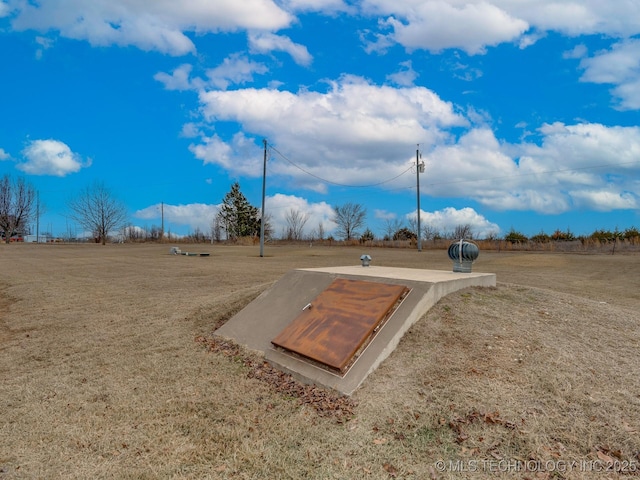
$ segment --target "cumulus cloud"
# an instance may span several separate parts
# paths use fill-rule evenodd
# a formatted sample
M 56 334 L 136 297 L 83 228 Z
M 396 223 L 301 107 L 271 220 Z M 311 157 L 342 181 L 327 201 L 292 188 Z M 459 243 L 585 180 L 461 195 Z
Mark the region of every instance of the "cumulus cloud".
M 60 141 L 51 139 L 49 140 L 37 140 L 31 141 L 22 153 L 25 158 L 24 162 L 18 163 L 17 168 L 25 173 L 35 175 L 49 175 L 63 177 L 69 174 L 78 172 L 82 168 L 90 165 L 90 160 L 84 163 L 79 155 L 75 153 L 64 143 Z
M 4 149 L 0 148 L 0 161 L 8 160 L 10 157 L 10 156 Z
M 486 47 L 518 39 L 529 27 L 527 22 L 514 17 L 492 4 L 484 3 L 458 5 L 444 2 L 424 2 L 416 5 L 406 19 L 399 20 L 392 16 L 387 21 L 393 32 L 393 40 L 409 49 L 426 49 L 436 53 L 449 48 L 459 48 L 472 55 L 484 53 Z
M 562 0 L 525 0 L 515 2 L 511 0 L 470 0 L 463 2 L 452 0 L 363 0 L 362 12 L 387 19 L 381 25 L 381 33 L 373 35 L 377 40 L 367 43 L 366 48 L 370 50 L 380 50 L 380 45 L 388 48 L 388 42 L 398 43 L 409 49 L 421 49 L 437 52 L 451 48 L 458 48 L 470 54 L 483 54 L 487 47 L 506 42 L 517 42 L 521 48 L 526 48 L 539 40 L 549 30 L 572 36 L 602 34 L 616 38 L 629 38 L 640 33 L 640 9 L 635 2 L 604 2 L 600 0 L 583 0 L 579 2 L 570 2 Z M 391 29 L 392 33 L 386 33 L 384 29 Z
M 462 136 L 456 144 L 436 146 L 429 154 L 426 171 L 427 179 L 438 179 L 432 183 L 426 181 L 425 189 L 435 195 L 445 197 L 470 197 L 482 204 L 496 210 L 531 210 L 548 214 L 566 212 L 573 208 L 592 207 L 597 202 L 597 210 L 608 211 L 621 208 L 638 208 L 640 201 L 633 180 L 640 172 L 640 127 L 609 127 L 598 124 L 584 124 L 568 125 L 556 123 L 539 128 L 540 142 L 509 145 L 499 143 L 489 129 L 474 129 Z
M 621 208 L 638 208 L 640 204 L 638 195 L 629 192 L 637 191 L 632 181 L 640 171 L 640 127 L 625 127 L 586 123 L 571 125 L 556 123 L 551 125 L 545 125 L 539 130 L 543 135 L 541 145 L 524 144 L 518 147 L 524 155 L 520 160 L 520 170 L 531 174 L 539 189 L 554 194 L 561 211 L 565 211 L 572 207 L 593 206 L 594 202 L 598 202 L 597 210 L 608 211 Z
M 640 109 L 640 40 L 632 39 L 616 43 L 608 50 L 600 52 L 591 57 L 585 58 L 581 61 L 581 66 L 584 70 L 581 81 L 594 83 L 615 85 L 612 91 L 613 95 L 619 99 L 619 108 L 627 110 L 635 110 Z
M 388 80 L 397 85 L 406 87 L 414 85 L 415 81 L 419 74 L 412 68 L 412 62 L 409 60 L 400 64 L 400 69 L 397 73 L 389 74 L 387 77 Z
M 393 212 L 389 212 L 385 210 L 376 209 L 375 211 L 374 209 L 374 218 L 385 221 L 389 220 L 393 220 L 397 218 L 397 214 Z
M 313 59 L 305 46 L 293 42 L 289 37 L 270 33 L 250 33 L 249 38 L 249 43 L 251 51 L 255 53 L 268 53 L 274 51 L 282 51 L 288 53 L 294 60 L 299 65 L 307 66 L 311 64 Z
M 243 133 L 239 132 L 233 136 L 232 140 L 228 143 L 222 140 L 218 135 L 208 136 L 201 136 L 201 144 L 192 144 L 189 148 L 196 158 L 202 160 L 205 165 L 210 164 L 218 165 L 235 174 L 250 177 L 256 177 L 262 174 L 263 155 L 263 151 L 256 147 L 254 140 L 249 138 Z
M 268 71 L 267 66 L 249 59 L 246 55 L 235 53 L 224 59 L 222 63 L 216 67 L 206 70 L 206 78 L 192 77 L 193 66 L 189 64 L 184 64 L 174 69 L 171 73 L 159 72 L 154 75 L 154 79 L 162 83 L 167 90 L 175 90 L 179 91 L 194 90 L 199 90 L 207 88 L 213 88 L 225 90 L 231 85 L 235 85 L 242 84 L 253 81 L 254 74 L 263 74 Z
M 42 0 L 36 3 L 9 0 L 9 8 L 14 8 L 13 28 L 20 30 L 57 31 L 63 37 L 87 41 L 94 45 L 104 46 L 108 45 L 135 46 L 144 50 L 154 50 L 173 55 L 182 55 L 195 52 L 195 45 L 185 32 L 203 33 L 244 30 L 278 30 L 289 25 L 294 18 L 271 0 L 245 0 L 241 1 L 211 0 L 204 2 L 197 0 L 184 0 L 180 2 L 161 0 L 150 2 L 145 0 Z
M 222 64 L 217 67 L 207 71 L 207 76 L 209 80 L 208 85 L 221 89 L 226 89 L 230 84 L 237 85 L 253 81 L 254 74 L 263 74 L 268 71 L 267 66 L 249 59 L 245 55 L 239 54 L 234 54 L 224 60 Z
M 286 231 L 288 224 L 286 219 L 290 212 L 297 212 L 307 219 L 303 229 L 303 237 L 316 237 L 320 229 L 320 225 L 326 236 L 335 230 L 337 226 L 331 219 L 333 215 L 333 208 L 325 202 L 311 203 L 306 199 L 298 196 L 279 194 L 271 196 L 267 196 L 265 200 L 265 210 L 269 216 L 269 221 L 276 237 L 286 236 Z
M 194 86 L 190 79 L 193 66 L 189 64 L 183 64 L 173 70 L 171 74 L 163 72 L 159 72 L 154 75 L 154 79 L 162 83 L 167 90 L 175 90 L 180 91 L 191 90 Z
M 290 211 L 298 212 L 307 218 L 303 231 L 303 237 L 317 236 L 320 226 L 326 235 L 330 234 L 337 226 L 331 220 L 333 210 L 331 206 L 324 202 L 313 203 L 304 198 L 291 195 L 276 194 L 265 198 L 265 209 L 268 215 L 271 227 L 275 236 L 279 237 L 286 231 L 287 225 L 286 217 Z M 210 233 L 213 220 L 219 211 L 221 205 L 194 203 L 195 204 L 173 205 L 165 203 L 151 205 L 134 213 L 132 217 L 142 220 L 150 221 L 154 225 L 160 225 L 163 212 L 165 225 L 186 226 L 192 231 L 198 230 L 206 233 Z
M 448 207 L 441 210 L 432 212 L 428 212 L 421 210 L 420 218 L 422 226 L 427 228 L 442 235 L 448 235 L 455 231 L 457 226 L 470 226 L 473 238 L 487 238 L 492 236 L 496 236 L 500 233 L 500 229 L 498 225 L 491 222 L 472 208 L 468 207 L 460 209 Z M 413 212 L 406 215 L 407 220 L 411 221 L 415 221 L 417 213 Z
M 350 6 L 344 0 L 284 0 L 283 3 L 287 10 L 305 12 L 322 12 L 328 14 L 343 12 L 355 12 L 355 8 Z
M 635 2 L 603 2 L 599 0 L 582 0 L 578 2 L 572 2 L 561 0 L 531 0 L 515 2 L 511 0 L 492 0 L 491 3 L 503 8 L 511 14 L 523 19 L 540 30 L 555 31 L 568 35 L 575 36 L 601 33 L 609 36 L 622 38 L 636 34 L 640 25 L 640 9 Z
M 189 227 L 193 232 L 197 229 L 204 233 L 210 233 L 213 219 L 219 210 L 219 205 L 203 204 L 199 203 L 182 205 L 174 205 L 166 204 L 155 204 L 134 212 L 133 217 L 139 219 L 153 221 L 159 225 L 164 214 L 165 225 L 170 224 Z M 165 227 L 166 231 L 169 228 Z
M 415 145 L 416 139 L 433 142 L 439 137 L 446 136 L 442 128 L 466 125 L 466 120 L 455 111 L 453 105 L 440 99 L 435 93 L 423 87 L 397 88 L 372 85 L 360 78 L 346 77 L 330 84 L 327 92 L 313 92 L 305 90 L 296 93 L 266 89 L 247 89 L 228 91 L 207 91 L 200 94 L 203 114 L 207 122 L 227 121 L 238 122 L 244 132 L 260 132 L 289 159 L 291 163 L 276 154 L 270 167 L 274 173 L 291 176 L 299 186 L 308 187 L 315 185 L 314 176 L 345 184 L 372 184 L 399 174 L 407 169 L 411 145 Z M 228 151 L 220 138 L 204 138 L 203 144 L 192 147 L 199 158 L 228 167 L 232 172 L 245 171 L 246 164 L 229 161 Z
M 423 177 L 424 191 L 433 196 L 469 198 L 495 210 L 532 210 L 543 213 L 561 213 L 586 203 L 584 192 L 609 192 L 595 197 L 605 210 L 638 204 L 636 190 L 628 179 L 640 171 L 640 128 L 608 126 L 590 123 L 567 125 L 562 123 L 544 124 L 535 132 L 530 132 L 523 143 L 510 144 L 499 140 L 480 114 L 470 109 L 465 119 L 455 107 L 424 87 L 392 87 L 374 85 L 358 77 L 345 77 L 330 83 L 326 92 L 302 90 L 297 93 L 265 89 L 254 89 L 202 91 L 200 97 L 204 123 L 214 128 L 217 121 L 238 123 L 238 132 L 230 139 L 200 134 L 200 142 L 192 143 L 191 150 L 203 162 L 220 166 L 234 175 L 260 176 L 262 157 L 261 139 L 266 136 L 271 144 L 267 176 L 287 179 L 298 187 L 325 194 L 332 185 L 350 186 L 363 185 L 399 190 L 412 188 L 414 161 L 411 146 L 421 140 L 425 150 L 426 171 Z M 450 133 L 454 129 L 462 131 L 457 137 Z M 260 133 L 260 137 L 251 137 L 251 132 Z

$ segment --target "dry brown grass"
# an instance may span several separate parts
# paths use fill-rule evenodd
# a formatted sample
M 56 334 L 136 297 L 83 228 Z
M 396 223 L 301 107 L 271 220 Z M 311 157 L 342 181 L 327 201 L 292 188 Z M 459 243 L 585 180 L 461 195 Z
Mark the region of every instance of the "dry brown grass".
M 194 245 L 182 250 L 210 252 L 212 257 L 170 256 L 167 245 L 0 245 L 0 478 L 235 478 L 615 478 L 629 475 L 590 470 L 593 463 L 577 464 L 568 472 L 490 472 L 516 462 L 620 460 L 640 468 L 640 326 L 640 255 L 483 252 L 474 270 L 498 273 L 496 289 L 468 289 L 444 298 L 409 331 L 397 349 L 354 395 L 354 415 L 346 419 L 319 415 L 314 408 L 250 375 L 251 363 L 260 360 L 243 351 L 229 355 L 209 351 L 194 338 L 210 333 L 291 268 L 358 264 L 362 248 L 328 247 L 266 247 L 266 258 L 259 258 L 257 247 Z M 450 269 L 446 252 L 393 249 L 367 249 L 376 265 Z M 440 459 L 478 472 L 440 471 Z

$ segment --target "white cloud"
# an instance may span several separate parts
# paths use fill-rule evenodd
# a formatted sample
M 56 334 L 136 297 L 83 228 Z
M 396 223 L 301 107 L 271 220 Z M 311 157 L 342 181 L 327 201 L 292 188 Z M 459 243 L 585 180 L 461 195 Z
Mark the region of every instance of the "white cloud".
M 533 45 L 546 36 L 546 33 L 537 31 L 532 33 L 524 34 L 520 37 L 519 44 L 519 49 L 525 49 Z
M 431 91 L 423 87 L 395 88 L 371 85 L 362 79 L 354 77 L 346 77 L 330 84 L 328 92 L 301 91 L 297 93 L 265 89 L 247 89 L 228 91 L 210 91 L 199 94 L 203 113 L 207 122 L 230 121 L 241 124 L 243 131 L 259 133 L 298 166 L 296 167 L 276 155 L 270 167 L 274 173 L 291 176 L 302 188 L 317 187 L 317 180 L 309 174 L 338 183 L 353 185 L 372 184 L 399 174 L 407 169 L 412 146 L 421 141 L 431 143 L 446 135 L 441 128 L 466 125 L 466 120 L 455 112 L 452 104 L 443 101 Z M 202 145 L 192 147 L 199 158 L 222 165 L 233 172 L 246 171 L 246 163 L 230 161 L 229 151 L 220 138 L 205 138 Z
M 10 0 L 9 6 L 16 10 L 12 25 L 16 30 L 58 31 L 62 37 L 88 41 L 93 45 L 132 45 L 144 50 L 154 50 L 173 55 L 182 55 L 196 51 L 193 42 L 184 32 L 207 33 L 225 31 L 250 30 L 277 30 L 290 24 L 294 18 L 271 0 L 245 0 L 241 1 L 213 0 L 185 0 L 178 2 L 171 0 L 42 0 L 37 3 Z
M 236 85 L 251 82 L 254 74 L 265 74 L 268 70 L 266 66 L 248 59 L 247 57 L 241 54 L 234 54 L 224 60 L 222 64 L 215 68 L 206 71 L 209 80 L 208 85 L 221 89 L 225 89 L 232 84 Z
M 459 226 L 469 225 L 474 238 L 485 238 L 497 235 L 501 232 L 498 225 L 491 222 L 470 207 L 459 209 L 448 207 L 442 210 L 431 212 L 426 212 L 422 210 L 420 214 L 421 227 L 428 227 L 442 235 L 443 234 L 447 235 L 451 233 Z M 413 212 L 406 215 L 407 220 L 415 221 L 417 213 Z
M 375 50 L 381 41 L 385 49 L 388 41 L 394 41 L 410 49 L 423 49 L 437 52 L 451 48 L 459 48 L 471 54 L 483 53 L 487 47 L 506 42 L 517 42 L 521 48 L 526 48 L 539 40 L 547 31 L 554 31 L 571 36 L 602 34 L 616 38 L 628 38 L 640 33 L 640 8 L 636 2 L 606 2 L 599 0 L 568 1 L 564 0 L 365 0 L 361 3 L 363 12 L 370 15 L 386 17 L 387 21 L 381 25 L 381 31 L 391 28 L 392 34 L 377 34 L 378 40 L 365 46 L 369 50 Z
M 439 145 L 432 149 L 426 156 L 426 169 L 424 176 L 425 191 L 441 196 L 453 195 L 458 196 L 484 196 L 493 192 L 500 195 L 502 190 L 508 187 L 508 180 L 502 180 L 503 187 L 496 193 L 496 182 L 491 179 L 495 177 L 508 177 L 518 174 L 518 169 L 511 156 L 506 153 L 490 129 L 486 128 L 477 128 L 469 131 L 460 137 L 456 143 Z
M 76 173 L 82 168 L 90 165 L 90 160 L 83 164 L 81 157 L 72 151 L 65 143 L 55 140 L 33 140 L 22 152 L 26 160 L 16 166 L 18 169 L 28 174 L 39 175 L 50 175 L 62 177 L 72 173 Z
M 199 125 L 191 122 L 183 125 L 182 129 L 179 135 L 184 138 L 195 138 L 203 134 L 200 129 Z
M 640 127 L 613 127 L 587 123 L 571 125 L 560 123 L 542 125 L 536 134 L 531 133 L 526 137 L 539 139 L 539 143 L 508 144 L 497 140 L 482 114 L 469 109 L 468 115 L 475 127 L 470 128 L 468 120 L 456 113 L 454 107 L 423 87 L 399 88 L 372 85 L 360 78 L 346 77 L 331 84 L 327 92 L 301 91 L 297 93 L 263 89 L 200 92 L 204 120 L 214 127 L 217 121 L 236 122 L 241 132 L 228 141 L 217 136 L 201 136 L 201 142 L 192 144 L 194 155 L 206 163 L 219 165 L 234 175 L 261 176 L 262 150 L 259 140 L 265 135 L 276 150 L 271 150 L 267 176 L 291 180 L 297 186 L 325 194 L 331 185 L 377 185 L 397 177 L 380 187 L 403 190 L 413 186 L 412 170 L 414 163 L 411 146 L 419 142 L 424 145 L 426 168 L 421 180 L 423 194 L 439 197 L 472 198 L 483 205 L 499 210 L 532 210 L 543 213 L 561 213 L 587 201 L 583 192 L 589 192 L 602 201 L 618 193 L 619 199 L 601 204 L 604 209 L 633 205 L 638 199 L 630 182 L 640 171 Z M 467 127 L 458 139 L 446 132 L 453 127 Z M 262 135 L 257 138 L 248 137 L 252 131 Z M 597 196 L 596 192 L 608 192 L 609 197 Z
M 640 77 L 632 81 L 624 82 L 616 87 L 612 91 L 613 95 L 620 99 L 620 109 L 625 110 L 640 110 Z
M 8 160 L 10 157 L 10 156 L 4 149 L 0 148 L 0 161 Z
M 557 122 L 551 125 L 544 124 L 540 130 L 544 135 L 541 149 L 528 145 L 523 146 L 526 152 L 537 157 L 539 162 L 543 164 L 545 168 L 556 169 L 560 166 L 567 168 L 578 168 L 584 166 L 610 165 L 608 171 L 621 169 L 625 171 L 638 168 L 640 163 L 640 127 L 623 127 L 615 126 L 611 127 L 600 124 L 588 123 L 569 125 Z
M 393 220 L 397 218 L 397 216 L 395 213 L 386 211 L 387 210 L 381 210 L 377 209 L 375 210 L 374 211 L 374 218 L 381 220 Z
M 600 34 L 615 38 L 630 38 L 640 33 L 640 8 L 635 1 L 564 0 L 365 0 L 356 3 L 343 0 L 246 0 L 240 1 L 218 0 L 185 0 L 178 2 L 171 0 L 43 0 L 34 3 L 21 0 L 6 0 L 0 3 L 0 17 L 12 14 L 12 27 L 19 30 L 33 29 L 42 32 L 55 31 L 64 37 L 87 41 L 94 45 L 132 45 L 145 50 L 154 50 L 174 55 L 182 55 L 195 52 L 195 46 L 188 33 L 201 34 L 244 30 L 250 32 L 276 32 L 293 25 L 295 12 L 317 12 L 327 15 L 345 14 L 377 16 L 382 21 L 380 32 L 370 32 L 369 37 L 376 38 L 365 47 L 370 51 L 387 49 L 392 43 L 399 43 L 409 49 L 424 49 L 436 52 L 450 48 L 459 48 L 471 54 L 482 54 L 487 47 L 506 42 L 515 42 L 524 48 L 536 42 L 545 32 L 553 31 L 572 36 Z M 290 53 L 299 64 L 308 65 L 312 59 L 304 46 L 294 43 L 286 36 L 263 37 L 252 33 L 258 51 L 282 50 Z
M 309 66 L 312 62 L 313 58 L 309 53 L 305 46 L 295 43 L 287 36 L 276 35 L 272 33 L 249 33 L 249 42 L 250 48 L 253 53 L 268 53 L 274 51 L 282 51 L 288 53 L 298 65 Z
M 308 237 L 318 232 L 321 223 L 326 236 L 335 230 L 337 226 L 331 219 L 333 212 L 333 208 L 325 202 L 313 203 L 309 203 L 307 199 L 301 197 L 289 195 L 278 194 L 271 196 L 267 196 L 265 200 L 265 211 L 269 218 L 270 223 L 275 237 L 282 237 L 288 225 L 286 219 L 289 211 L 296 211 L 308 218 L 303 229 L 303 236 Z
M 591 123 L 569 125 L 558 123 L 542 125 L 537 132 L 528 131 L 524 143 L 509 144 L 498 140 L 489 126 L 491 122 L 485 113 L 469 108 L 465 119 L 451 103 L 442 101 L 435 93 L 423 87 L 393 87 L 374 85 L 359 77 L 346 76 L 330 83 L 325 92 L 302 90 L 297 93 L 267 89 L 212 90 L 199 92 L 204 127 L 215 128 L 216 122 L 236 122 L 238 133 L 230 139 L 200 134 L 201 141 L 190 146 L 196 157 L 207 163 L 219 165 L 233 175 L 260 176 L 262 157 L 261 139 L 266 137 L 272 146 L 267 176 L 292 182 L 296 187 L 325 193 L 331 185 L 374 185 L 397 190 L 410 188 L 414 185 L 411 173 L 414 163 L 412 148 L 416 143 L 423 143 L 427 167 L 421 181 L 424 194 L 440 197 L 470 198 L 493 209 L 533 210 L 543 213 L 561 213 L 586 202 L 584 191 L 602 202 L 602 208 L 609 209 L 633 205 L 639 201 L 630 179 L 640 174 L 640 128 L 608 126 Z M 456 138 L 450 131 L 459 127 L 467 129 Z
M 198 144 L 193 144 L 189 147 L 193 154 L 205 164 L 213 164 L 221 166 L 228 171 L 232 172 L 237 175 L 241 175 L 249 177 L 256 177 L 262 175 L 263 155 L 263 151 L 258 149 L 253 139 L 248 138 L 242 133 L 236 133 L 230 143 L 226 143 L 216 135 L 209 137 L 205 136 L 201 137 L 202 143 Z
M 268 216 L 275 237 L 281 237 L 287 226 L 286 217 L 289 211 L 294 210 L 308 217 L 302 233 L 306 237 L 318 232 L 319 223 L 327 236 L 337 227 L 331 220 L 333 210 L 331 206 L 325 202 L 311 203 L 305 198 L 289 195 L 277 194 L 265 197 L 265 211 Z M 154 225 L 160 226 L 162 219 L 162 212 L 164 212 L 165 231 L 169 230 L 168 225 L 187 227 L 193 232 L 198 228 L 201 232 L 210 233 L 212 221 L 219 211 L 221 205 L 202 204 L 198 203 L 182 205 L 158 204 L 151 205 L 134 213 L 133 218 L 150 221 Z
M 54 43 L 53 39 L 46 38 L 48 37 L 37 36 L 35 40 L 39 47 L 36 51 L 36 59 L 40 60 L 44 53 L 44 51 L 52 47 Z
M 156 204 L 137 211 L 132 215 L 136 218 L 143 220 L 153 220 L 155 225 L 160 225 L 164 214 L 165 230 L 169 230 L 168 224 L 189 227 L 193 232 L 197 229 L 204 233 L 210 233 L 213 219 L 219 210 L 219 205 L 201 204 L 172 205 L 164 203 L 164 205 Z
M 347 4 L 342 0 L 284 0 L 283 3 L 287 10 L 293 11 L 308 12 L 313 11 L 328 14 L 340 12 L 353 12 L 355 9 Z
M 563 59 L 580 59 L 585 57 L 589 53 L 587 48 L 585 44 L 580 44 L 575 46 L 572 50 L 567 51 L 563 53 Z
M 428 155 L 426 169 L 422 182 L 423 191 L 435 196 L 446 197 L 472 198 L 484 205 L 496 210 L 532 210 L 544 214 L 560 213 L 588 204 L 588 199 L 601 202 L 598 209 L 607 211 L 618 208 L 638 208 L 640 199 L 637 194 L 629 193 L 636 191 L 633 181 L 640 173 L 640 127 L 608 127 L 597 124 L 584 124 L 568 125 L 556 123 L 539 128 L 541 143 L 500 144 L 488 128 L 471 129 L 454 144 L 436 146 Z
M 173 70 L 170 74 L 163 72 L 159 72 L 154 75 L 154 79 L 162 83 L 167 90 L 176 90 L 180 91 L 193 90 L 200 90 L 206 88 L 226 89 L 233 84 L 240 84 L 251 82 L 254 74 L 263 74 L 268 71 L 267 67 L 260 63 L 252 61 L 245 56 L 239 53 L 235 53 L 224 59 L 221 65 L 206 71 L 206 79 L 198 77 L 192 77 L 193 66 L 189 64 L 183 64 Z
M 624 37 L 636 34 L 640 26 L 640 9 L 636 2 L 604 2 L 600 0 L 583 0 L 577 1 L 555 0 L 493 0 L 492 3 L 508 11 L 513 15 L 523 19 L 539 30 L 555 31 L 568 35 L 574 36 L 600 33 L 615 37 Z
M 401 63 L 400 65 L 401 69 L 397 72 L 389 75 L 387 77 L 388 80 L 397 85 L 406 87 L 414 85 L 415 80 L 419 75 L 412 67 L 412 63 L 410 60 Z
M 592 57 L 584 58 L 581 62 L 581 67 L 585 70 L 580 81 L 604 84 L 611 84 L 616 85 L 612 92 L 619 100 L 621 109 L 640 109 L 640 40 L 632 39 L 616 43 L 609 50 L 598 53 Z
M 640 205 L 636 196 L 629 192 L 622 192 L 613 187 L 611 191 L 603 190 L 596 191 L 590 190 L 581 190 L 571 191 L 570 195 L 574 202 L 576 208 L 586 209 L 605 212 L 617 209 L 637 209 Z
M 192 89 L 193 85 L 190 79 L 190 75 L 193 67 L 189 64 L 183 64 L 173 70 L 171 74 L 168 74 L 164 72 L 159 72 L 154 75 L 154 79 L 162 83 L 167 90 L 174 90 L 183 91 Z
M 485 47 L 515 40 L 530 28 L 527 22 L 511 15 L 494 4 L 485 2 L 468 2 L 463 4 L 451 1 L 425 1 L 419 2 L 411 0 L 392 2 L 385 0 L 370 0 L 364 4 L 383 14 L 389 14 L 386 24 L 393 30 L 391 39 L 409 49 L 424 49 L 436 52 L 451 48 L 459 48 L 472 55 L 485 53 Z

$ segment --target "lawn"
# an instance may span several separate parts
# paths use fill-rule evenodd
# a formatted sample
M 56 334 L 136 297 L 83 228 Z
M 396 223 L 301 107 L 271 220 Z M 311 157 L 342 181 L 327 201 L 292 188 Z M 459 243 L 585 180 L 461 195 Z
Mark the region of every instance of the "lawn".
M 347 247 L 267 246 L 262 259 L 257 246 L 187 245 L 181 250 L 211 254 L 207 257 L 169 255 L 170 245 L 0 245 L 0 478 L 224 479 L 553 478 L 627 478 L 640 472 L 640 253 L 602 254 L 482 251 L 473 271 L 497 273 L 497 288 L 469 288 L 445 297 L 409 330 L 395 351 L 349 399 L 298 384 L 267 368 L 258 356 L 239 347 L 215 341 L 212 332 L 291 269 L 359 264 L 360 254 L 370 253 L 374 265 L 451 270 L 446 251 Z

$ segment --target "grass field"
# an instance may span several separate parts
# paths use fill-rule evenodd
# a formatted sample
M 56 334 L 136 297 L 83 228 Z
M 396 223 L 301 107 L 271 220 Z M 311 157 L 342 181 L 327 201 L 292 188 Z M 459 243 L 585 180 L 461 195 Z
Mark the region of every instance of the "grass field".
M 266 369 L 253 353 L 210 341 L 211 332 L 292 268 L 357 265 L 362 252 L 371 254 L 374 265 L 450 270 L 447 252 L 347 247 L 267 246 L 262 259 L 256 247 L 190 245 L 182 250 L 211 253 L 209 257 L 169 256 L 169 245 L 123 245 L 0 245 L 0 478 L 236 479 L 537 478 L 624 478 L 640 475 L 640 254 L 593 255 L 560 253 L 482 252 L 473 271 L 497 273 L 498 288 L 463 290 L 444 298 L 407 333 L 395 351 L 349 400 L 339 398 L 328 392 L 306 389 Z

